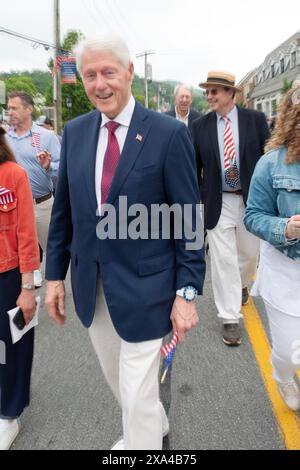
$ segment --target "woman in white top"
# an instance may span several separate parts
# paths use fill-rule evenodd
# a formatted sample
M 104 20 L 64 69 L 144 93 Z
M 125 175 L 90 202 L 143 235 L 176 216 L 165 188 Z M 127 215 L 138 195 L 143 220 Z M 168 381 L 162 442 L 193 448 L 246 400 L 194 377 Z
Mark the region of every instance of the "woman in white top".
M 244 222 L 248 230 L 262 239 L 260 260 L 257 278 L 251 292 L 252 295 L 261 295 L 264 301 L 269 320 L 272 340 L 272 355 L 271 359 L 274 370 L 273 376 L 277 383 L 280 394 L 289 408 L 293 410 L 300 410 L 300 391 L 295 379 L 295 373 L 300 367 L 300 87 L 289 91 L 283 98 L 274 131 L 266 147 L 266 153 L 260 160 L 257 165 L 251 182 Z

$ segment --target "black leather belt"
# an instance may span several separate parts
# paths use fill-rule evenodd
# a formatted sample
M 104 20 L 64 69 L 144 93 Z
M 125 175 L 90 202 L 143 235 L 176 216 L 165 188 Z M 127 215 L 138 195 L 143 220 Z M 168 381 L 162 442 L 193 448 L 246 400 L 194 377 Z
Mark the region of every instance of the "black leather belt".
M 243 195 L 242 190 L 238 190 L 234 191 L 224 191 L 222 192 L 238 195 Z
M 38 204 L 39 204 L 48 200 L 52 197 L 52 193 L 51 192 L 49 193 L 44 196 L 37 198 L 34 199 L 35 203 Z

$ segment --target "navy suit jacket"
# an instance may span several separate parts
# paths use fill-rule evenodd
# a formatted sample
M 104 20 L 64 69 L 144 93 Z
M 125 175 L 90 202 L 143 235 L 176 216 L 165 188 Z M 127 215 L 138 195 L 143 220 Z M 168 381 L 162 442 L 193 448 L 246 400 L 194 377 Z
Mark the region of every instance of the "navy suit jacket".
M 188 118 L 188 128 L 192 135 L 192 125 L 194 121 L 202 116 L 202 113 L 192 109 L 190 109 L 190 112 Z M 165 114 L 170 116 L 176 118 L 176 114 L 175 110 L 172 110 L 165 113 Z
M 196 154 L 198 173 L 198 179 L 201 186 L 201 196 L 204 207 L 204 220 L 206 229 L 213 229 L 217 224 L 221 213 L 222 203 L 222 173 L 217 130 L 217 116 L 215 112 L 211 112 L 193 122 L 193 137 Z M 240 164 L 240 175 L 243 198 L 246 205 L 250 182 L 255 167 L 258 160 L 264 152 L 264 145 L 269 136 L 269 131 L 266 119 L 263 113 L 253 110 L 238 107 L 239 146 Z
M 111 318 L 120 337 L 129 342 L 136 342 L 164 337 L 171 329 L 170 314 L 177 289 L 191 284 L 202 294 L 205 272 L 203 249 L 188 252 L 185 248 L 186 240 L 162 239 L 115 239 L 98 240 L 95 229 L 100 220 L 98 214 L 95 187 L 95 163 L 102 114 L 95 110 L 68 123 L 64 131 L 58 181 L 48 238 L 46 276 L 47 280 L 64 280 L 71 260 L 71 273 L 72 287 L 76 310 L 83 324 L 87 327 L 91 325 L 95 309 L 97 282 L 101 279 Z M 195 155 L 186 126 L 177 121 L 145 109 L 137 102 L 120 159 L 107 200 L 118 209 L 118 196 L 127 196 L 128 204 L 141 203 L 148 207 L 152 204 L 192 203 L 194 212 L 199 201 Z M 129 216 L 126 227 L 133 220 Z M 160 236 L 163 229 L 159 226 Z

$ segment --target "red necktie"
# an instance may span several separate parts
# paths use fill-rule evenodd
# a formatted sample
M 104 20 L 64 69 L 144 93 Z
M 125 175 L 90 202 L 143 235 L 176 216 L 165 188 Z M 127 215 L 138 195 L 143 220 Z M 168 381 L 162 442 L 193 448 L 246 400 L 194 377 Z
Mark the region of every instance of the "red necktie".
M 235 152 L 235 148 L 233 134 L 230 124 L 228 116 L 227 116 L 223 119 L 225 119 L 224 142 L 224 162 L 225 170 L 235 161 L 236 157 Z
M 225 180 L 226 184 L 232 188 L 236 188 L 239 183 L 239 170 L 236 161 L 236 156 L 234 140 L 233 133 L 230 124 L 228 116 L 223 119 L 225 120 L 224 139 L 224 160 Z
M 114 175 L 119 161 L 120 155 L 120 150 L 118 142 L 115 133 L 116 129 L 121 125 L 119 123 L 112 121 L 108 121 L 105 125 L 108 131 L 108 142 L 104 157 L 102 176 L 101 185 L 101 204 L 106 204 L 107 199 Z

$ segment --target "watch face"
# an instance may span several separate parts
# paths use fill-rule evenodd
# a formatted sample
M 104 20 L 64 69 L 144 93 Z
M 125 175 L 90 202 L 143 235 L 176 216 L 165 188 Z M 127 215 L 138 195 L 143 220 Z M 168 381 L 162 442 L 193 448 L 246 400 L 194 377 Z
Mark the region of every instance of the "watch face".
M 190 301 L 194 300 L 196 294 L 195 293 L 195 289 L 192 287 L 187 287 L 185 290 L 184 295 L 185 299 Z

